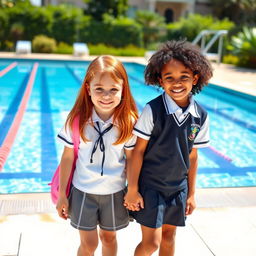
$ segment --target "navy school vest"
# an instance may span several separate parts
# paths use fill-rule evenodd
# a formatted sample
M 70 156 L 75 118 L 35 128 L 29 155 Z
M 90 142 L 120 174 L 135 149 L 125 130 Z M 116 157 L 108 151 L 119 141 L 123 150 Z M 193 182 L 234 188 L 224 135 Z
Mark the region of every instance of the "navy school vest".
M 180 123 L 174 114 L 168 114 L 163 101 L 163 96 L 162 94 L 148 103 L 152 110 L 154 127 L 144 155 L 144 158 L 139 181 L 140 186 L 144 186 L 165 192 L 175 192 L 187 187 L 187 177 L 189 165 L 189 155 L 192 149 L 196 137 L 207 117 L 207 112 L 195 102 L 197 111 L 200 117 L 195 117 L 189 113 L 185 119 Z

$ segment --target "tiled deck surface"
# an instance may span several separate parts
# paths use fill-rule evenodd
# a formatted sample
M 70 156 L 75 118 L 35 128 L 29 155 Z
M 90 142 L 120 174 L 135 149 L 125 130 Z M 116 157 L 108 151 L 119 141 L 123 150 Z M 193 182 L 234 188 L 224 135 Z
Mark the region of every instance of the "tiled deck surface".
M 206 189 L 197 189 L 197 201 L 198 207 L 192 215 L 188 218 L 186 227 L 182 228 L 178 228 L 177 237 L 176 256 L 182 256 L 186 255 L 197 256 L 209 256 L 213 255 L 222 256 L 252 256 L 256 255 L 256 187 L 246 188 Z M 79 241 L 78 232 L 69 225 L 68 221 L 63 220 L 58 217 L 52 204 L 48 193 L 40 194 L 0 195 L 0 256 L 14 255 L 25 256 L 60 256 L 75 256 Z M 220 65 L 214 65 L 214 76 L 210 82 L 251 94 L 256 96 L 256 71 L 232 67 L 232 66 L 222 64 Z M 118 256 L 131 256 L 136 245 L 140 240 L 140 229 L 138 224 L 131 222 L 127 228 L 118 232 L 119 251 Z M 124 61 L 138 61 L 145 64 L 144 58 L 119 58 Z M 0 58 L 16 58 L 17 56 L 12 53 L 0 53 Z M 65 59 L 73 59 L 72 56 L 51 55 L 50 58 Z M 50 56 L 44 55 L 32 55 L 20 56 L 19 57 L 47 58 Z M 99 246 L 95 256 L 101 255 Z
M 182 228 L 178 228 L 177 237 L 176 256 L 190 255 L 195 256 L 209 256 L 213 255 L 222 256 L 226 256 L 230 255 L 235 256 L 254 256 L 256 251 L 256 245 L 255 241 L 256 233 L 256 187 L 250 188 L 210 189 L 197 189 L 197 201 L 198 207 L 192 215 L 188 218 L 186 227 Z M 29 256 L 53 256 L 57 255 L 66 256 L 76 255 L 76 251 L 79 243 L 79 239 L 78 232 L 70 226 L 69 221 L 65 221 L 59 218 L 52 204 L 48 193 L 42 194 L 6 195 L 0 196 L 1 201 L 0 210 L 0 256 L 10 255 Z M 139 225 L 132 221 L 128 227 L 118 232 L 119 251 L 118 256 L 129 256 L 133 255 L 133 251 L 141 237 Z M 99 245 L 95 256 L 101 256 Z

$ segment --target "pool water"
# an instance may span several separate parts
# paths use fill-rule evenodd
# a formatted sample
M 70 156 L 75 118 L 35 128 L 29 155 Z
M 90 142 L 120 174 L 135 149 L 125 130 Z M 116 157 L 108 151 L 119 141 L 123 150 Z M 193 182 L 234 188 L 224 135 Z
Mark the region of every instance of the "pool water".
M 73 105 L 89 62 L 67 61 L 52 61 L 36 60 L 39 64 L 33 88 L 22 121 L 18 130 L 17 135 L 6 162 L 0 174 L 0 193 L 49 192 L 48 184 L 59 162 L 63 148 L 62 144 L 56 142 L 57 134 L 64 123 L 68 113 Z M 211 148 L 199 149 L 199 166 L 197 178 L 197 188 L 256 186 L 256 120 L 255 116 L 256 102 L 256 97 L 246 95 L 239 93 L 210 84 L 195 98 L 208 111 L 210 118 Z M 0 63 L 0 72 L 16 61 L 17 65 L 8 72 L 0 77 L 0 146 L 2 146 L 17 112 L 25 90 L 35 60 L 8 60 L 2 59 Z M 133 63 L 124 63 L 128 74 L 132 92 L 140 112 L 147 102 L 163 92 L 155 87 L 145 85 L 143 76 L 144 66 Z

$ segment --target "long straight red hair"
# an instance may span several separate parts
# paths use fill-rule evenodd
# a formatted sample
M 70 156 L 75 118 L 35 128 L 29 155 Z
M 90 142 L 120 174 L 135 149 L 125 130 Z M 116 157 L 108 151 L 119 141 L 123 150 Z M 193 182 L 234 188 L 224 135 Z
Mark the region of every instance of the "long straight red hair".
M 95 76 L 101 76 L 106 73 L 109 73 L 114 80 L 118 82 L 122 82 L 123 89 L 122 90 L 122 99 L 119 105 L 115 108 L 113 116 L 113 121 L 118 123 L 120 135 L 118 139 L 114 144 L 120 144 L 125 142 L 132 136 L 132 132 L 134 124 L 138 117 L 138 113 L 136 105 L 131 93 L 127 74 L 125 69 L 122 63 L 114 57 L 109 55 L 102 55 L 93 60 L 90 64 L 87 70 L 83 83 L 81 87 L 74 105 L 67 118 L 66 123 L 71 128 L 74 120 L 76 116 L 79 116 L 79 129 L 80 135 L 85 142 L 89 140 L 84 136 L 84 130 L 86 125 L 88 121 L 92 116 L 93 104 L 90 96 L 88 93 L 88 87 Z

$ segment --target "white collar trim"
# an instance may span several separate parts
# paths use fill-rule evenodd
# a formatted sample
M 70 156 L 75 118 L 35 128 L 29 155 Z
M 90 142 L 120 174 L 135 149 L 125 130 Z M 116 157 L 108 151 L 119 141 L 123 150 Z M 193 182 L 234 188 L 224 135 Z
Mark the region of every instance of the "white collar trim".
M 162 95 L 163 99 L 163 100 L 167 114 L 174 114 L 178 112 L 183 111 L 181 109 L 175 102 L 168 94 L 164 92 Z M 195 117 L 197 117 L 199 118 L 200 116 L 197 110 L 197 107 L 192 95 L 191 95 L 189 99 L 190 102 L 188 107 L 185 112 L 185 113 L 189 113 Z
M 117 122 L 113 122 L 113 114 L 108 120 L 104 121 L 100 118 L 95 110 L 95 108 L 93 108 L 92 112 L 92 116 L 88 121 L 88 123 L 94 123 L 98 122 L 104 124 L 104 125 L 108 124 L 112 124 L 116 126 L 118 126 L 118 123 Z

